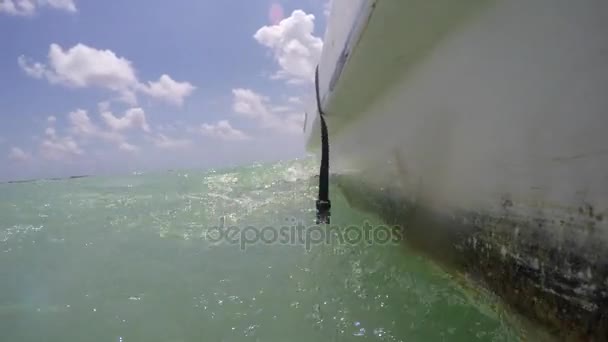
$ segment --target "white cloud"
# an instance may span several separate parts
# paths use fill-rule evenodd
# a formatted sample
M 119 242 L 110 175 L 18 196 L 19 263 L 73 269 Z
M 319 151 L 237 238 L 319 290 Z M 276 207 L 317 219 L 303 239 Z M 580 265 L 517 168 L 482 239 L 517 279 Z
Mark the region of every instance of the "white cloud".
M 20 162 L 26 162 L 30 160 L 31 160 L 31 155 L 20 148 L 18 147 L 11 147 L 11 148 L 8 155 L 9 159 Z
M 111 144 L 121 151 L 132 152 L 139 152 L 139 147 L 129 143 L 124 135 L 119 132 L 131 128 L 138 128 L 146 132 L 151 131 L 145 119 L 145 114 L 141 108 L 133 108 L 126 111 L 125 116 L 121 118 L 114 117 L 111 112 L 103 112 L 99 114 L 106 122 L 110 129 L 104 129 L 95 124 L 88 115 L 87 111 L 80 109 L 68 113 L 68 125 L 65 134 L 59 134 L 54 124 L 56 119 L 53 115 L 47 118 L 48 125 L 45 130 L 39 146 L 37 155 L 47 160 L 66 161 L 87 154 L 83 147 L 89 142 L 95 140 Z M 33 157 L 19 148 L 12 148 L 9 154 L 9 159 L 24 161 L 29 160 Z
M 200 133 L 206 136 L 217 138 L 228 141 L 240 141 L 249 139 L 249 137 L 242 131 L 232 127 L 228 120 L 219 120 L 216 124 L 212 124 L 206 123 L 202 124 L 200 128 Z
M 99 87 L 118 92 L 122 98 L 129 98 L 134 101 L 133 85 L 138 83 L 136 75 L 130 61 L 117 55 L 110 50 L 98 50 L 79 43 L 65 52 L 58 44 L 50 44 L 48 56 L 48 66 L 37 62 L 33 62 L 23 55 L 18 58 L 18 62 L 22 69 L 30 76 L 36 78 L 45 78 L 51 83 L 77 88 L 94 87 Z
M 118 118 L 113 115 L 110 111 L 106 110 L 101 112 L 101 116 L 104 121 L 109 128 L 115 131 L 119 131 L 126 130 L 132 128 L 138 128 L 146 132 L 150 132 L 150 128 L 146 120 L 146 116 L 142 108 L 132 108 L 127 110 L 125 114 L 122 118 Z
M 303 113 L 299 113 L 289 106 L 274 106 L 270 103 L 270 99 L 255 92 L 249 89 L 238 88 L 233 90 L 234 101 L 233 104 L 233 110 L 244 117 L 258 121 L 261 126 L 266 128 L 270 128 L 280 132 L 289 133 L 301 133 L 304 117 Z
M 48 80 L 52 83 L 60 83 L 64 85 L 80 88 L 89 87 L 97 87 L 106 88 L 119 93 L 121 97 L 131 103 L 135 101 L 132 89 L 132 85 L 138 83 L 135 71 L 132 66 L 130 61 L 124 58 L 118 56 L 110 50 L 98 50 L 79 43 L 65 52 L 58 44 L 51 44 L 48 57 L 51 70 L 46 72 Z
M 69 113 L 68 116 L 72 133 L 82 136 L 96 136 L 99 132 L 98 128 L 93 124 L 85 110 L 79 109 Z
M 249 118 L 255 119 L 268 120 L 271 115 L 267 108 L 266 104 L 269 100 L 268 98 L 254 92 L 253 90 L 241 88 L 237 88 L 232 90 L 234 98 L 233 109 L 236 113 L 241 114 Z
M 164 100 L 168 103 L 174 104 L 180 106 L 183 104 L 185 97 L 189 96 L 196 88 L 187 82 L 175 82 L 170 76 L 163 74 L 157 82 L 148 82 L 148 86 L 142 84 L 141 91 L 155 98 Z
M 192 141 L 185 139 L 174 139 L 167 136 L 163 134 L 158 134 L 151 139 L 158 148 L 167 149 L 183 149 L 192 146 Z
M 51 81 L 62 83 L 69 86 L 79 87 L 96 86 L 108 87 L 113 90 L 121 90 L 126 89 L 137 80 L 135 73 L 130 61 L 122 57 L 118 57 L 115 53 L 110 50 L 98 50 L 82 44 L 78 44 L 68 50 L 63 50 L 58 44 L 51 44 L 48 56 L 51 69 L 49 76 Z
M 118 148 L 121 150 L 128 152 L 137 152 L 139 151 L 139 147 L 136 146 L 126 142 L 123 142 L 119 144 Z
M 303 102 L 301 98 L 296 96 L 290 96 L 292 97 L 288 97 L 288 102 L 292 104 L 299 105 L 303 104 Z
M 40 7 L 48 7 L 73 13 L 78 11 L 77 10 L 74 0 L 0 0 L 0 13 L 5 13 L 11 15 L 30 16 L 35 14 Z
M 185 124 L 183 122 L 177 121 L 179 122 L 163 124 L 158 124 L 155 126 L 157 131 L 168 132 L 175 132 L 179 130 L 180 128 L 184 128 Z M 186 129 L 190 131 L 194 131 L 191 128 L 187 127 Z
M 46 66 L 40 63 L 33 62 L 24 56 L 18 56 L 18 63 L 24 72 L 31 77 L 39 79 L 43 78 L 47 72 Z
M 71 136 L 59 136 L 56 130 L 53 126 L 56 120 L 55 116 L 51 116 L 46 119 L 49 125 L 45 130 L 45 136 L 39 147 L 39 153 L 42 158 L 49 160 L 66 160 L 84 154 L 84 152 L 76 140 Z M 71 121 L 73 117 L 78 119 L 79 128 L 80 132 L 90 132 L 94 130 L 94 126 L 87 119 L 86 112 L 79 110 L 69 114 L 69 115 Z
M 36 7 L 33 1 L 28 1 L 0 0 L 0 13 L 6 13 L 12 15 L 31 15 L 36 11 Z
M 133 105 L 137 102 L 136 93 L 140 92 L 152 97 L 171 104 L 181 105 L 186 97 L 194 91 L 195 87 L 187 82 L 177 82 L 164 73 L 157 82 L 150 82 L 146 85 L 141 83 L 138 79 L 132 62 L 126 58 L 117 56 L 113 51 L 96 49 L 83 44 L 78 44 L 66 50 L 56 44 L 50 44 L 48 56 L 48 65 L 32 61 L 23 55 L 18 58 L 18 64 L 28 76 L 40 79 L 45 78 L 51 83 L 77 88 L 84 88 L 95 87 L 109 90 L 118 94 L 118 99 L 129 104 Z
M 81 155 L 84 153 L 76 141 L 70 136 L 60 137 L 54 135 L 53 136 L 49 136 L 41 143 L 40 148 L 40 153 L 43 158 L 51 160 L 58 160 L 69 159 L 73 157 Z
M 74 0 L 39 0 L 40 3 L 45 4 L 46 4 L 51 7 L 64 10 L 70 12 L 76 12 L 77 10 L 75 5 Z
M 278 106 L 273 106 L 271 109 L 272 112 L 277 113 L 284 113 L 289 112 L 293 109 L 289 106 L 285 105 L 276 105 Z
M 85 110 L 79 109 L 72 112 L 68 113 L 68 122 L 67 135 L 59 135 L 54 125 L 56 119 L 53 115 L 47 118 L 48 125 L 44 133 L 44 137 L 39 146 L 39 155 L 43 158 L 48 160 L 65 161 L 85 154 L 82 144 L 86 145 L 89 140 L 96 139 L 115 145 L 118 149 L 131 152 L 139 150 L 136 146 L 129 144 L 124 136 L 115 131 L 104 131 L 92 122 Z
M 320 57 L 323 46 L 321 38 L 314 36 L 314 15 L 308 14 L 301 10 L 294 10 L 290 16 L 282 20 L 277 24 L 262 27 L 253 35 L 256 41 L 266 47 L 271 49 L 274 58 L 279 65 L 279 69 L 273 78 L 282 79 L 291 84 L 310 83 L 314 80 L 314 71 Z M 284 103 L 276 103 L 269 98 L 250 89 L 236 88 L 233 92 L 233 108 L 234 112 L 244 117 L 257 121 L 261 127 L 271 129 L 283 133 L 301 133 L 304 120 L 303 108 L 304 102 L 300 97 L 288 97 Z
M 320 57 L 323 44 L 322 39 L 313 35 L 314 29 L 314 15 L 308 14 L 301 10 L 295 10 L 290 17 L 283 19 L 278 25 L 265 26 L 261 28 L 255 33 L 254 38 L 261 44 L 269 48 L 273 51 L 274 58 L 278 62 L 280 69 L 274 77 L 284 79 L 291 83 L 311 82 L 314 78 L 314 70 Z
M 47 127 L 45 131 L 45 135 L 52 138 L 56 138 L 56 130 L 52 127 Z
M 124 151 L 137 151 L 138 149 L 136 146 L 129 144 L 126 140 L 125 136 L 116 131 L 106 131 L 100 128 L 92 122 L 85 110 L 79 109 L 68 114 L 68 117 L 70 125 L 69 129 L 71 133 L 82 139 L 88 140 L 93 139 L 98 139 L 114 145 Z M 148 127 L 146 123 L 144 127 Z M 134 122 L 139 122 L 135 120 Z
M 111 106 L 110 102 L 106 101 L 103 101 L 98 103 L 98 110 L 101 112 L 109 111 Z

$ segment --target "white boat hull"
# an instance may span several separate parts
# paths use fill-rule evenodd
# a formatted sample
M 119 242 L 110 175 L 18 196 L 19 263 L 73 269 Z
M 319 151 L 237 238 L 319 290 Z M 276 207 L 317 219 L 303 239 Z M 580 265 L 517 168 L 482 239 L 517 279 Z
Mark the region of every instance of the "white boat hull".
M 334 0 L 320 67 L 320 92 L 329 130 L 330 164 L 339 186 L 356 204 L 379 213 L 387 220 L 407 226 L 410 241 L 429 251 L 441 262 L 480 281 L 519 312 L 553 332 L 572 339 L 608 339 L 608 251 L 608 4 L 603 0 L 508 0 L 424 1 L 386 0 L 370 1 Z M 320 137 L 318 120 L 308 120 L 309 150 L 318 152 Z M 428 231 L 412 225 L 416 223 L 437 227 Z M 390 209 L 380 207 L 371 200 L 388 202 Z

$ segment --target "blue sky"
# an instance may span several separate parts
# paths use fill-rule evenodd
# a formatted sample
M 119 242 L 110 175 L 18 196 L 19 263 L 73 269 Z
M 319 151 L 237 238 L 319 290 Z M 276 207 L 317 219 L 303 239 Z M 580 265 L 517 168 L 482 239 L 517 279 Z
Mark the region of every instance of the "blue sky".
M 0 130 L 0 180 L 67 176 L 77 174 L 107 174 L 166 169 L 219 167 L 304 156 L 303 115 L 312 97 L 312 72 L 321 52 L 327 0 L 270 0 L 256 1 L 234 0 L 210 1 L 111 0 L 103 1 L 79 0 L 0 0 L 0 31 L 3 37 L 0 52 L 0 114 L 3 118 Z

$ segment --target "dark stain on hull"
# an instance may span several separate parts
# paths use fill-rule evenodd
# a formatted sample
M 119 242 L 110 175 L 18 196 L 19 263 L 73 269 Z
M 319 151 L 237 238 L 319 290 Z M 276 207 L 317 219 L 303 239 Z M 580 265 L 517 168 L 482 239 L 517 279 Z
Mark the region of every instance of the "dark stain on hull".
M 367 184 L 358 177 L 335 175 L 332 182 L 341 189 L 351 206 L 376 214 L 388 224 L 401 226 L 407 243 L 412 248 L 430 257 L 448 270 L 458 272 L 496 294 L 508 308 L 536 325 L 540 326 L 556 339 L 571 341 L 608 341 L 608 252 L 604 243 L 603 231 L 595 226 L 598 216 L 590 206 L 582 209 L 580 214 L 567 220 L 556 218 L 518 216 L 509 211 L 514 204 L 511 199 L 503 198 L 500 204 L 504 213 L 498 216 L 485 213 L 461 212 L 438 212 L 408 200 L 397 190 Z

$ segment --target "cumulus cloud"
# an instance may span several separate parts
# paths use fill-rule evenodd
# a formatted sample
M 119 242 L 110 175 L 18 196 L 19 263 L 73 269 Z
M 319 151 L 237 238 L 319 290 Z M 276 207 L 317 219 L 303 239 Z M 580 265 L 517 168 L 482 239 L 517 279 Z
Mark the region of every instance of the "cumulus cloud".
M 112 114 L 112 112 L 105 110 L 101 112 L 101 116 L 107 126 L 112 130 L 117 131 L 121 131 L 126 130 L 132 128 L 138 128 L 146 132 L 150 132 L 150 128 L 148 124 L 146 119 L 145 112 L 140 108 L 132 108 L 127 110 L 122 118 L 118 118 Z
M 36 78 L 46 78 L 50 83 L 63 85 L 76 88 L 95 87 L 105 88 L 120 94 L 121 98 L 134 101 L 133 85 L 138 83 L 137 77 L 130 61 L 117 55 L 110 50 L 98 50 L 79 43 L 65 52 L 58 44 L 50 44 L 48 56 L 48 65 L 32 61 L 23 55 L 18 58 L 18 63 L 27 75 Z
M 123 142 L 118 145 L 118 148 L 123 151 L 130 152 L 138 152 L 140 148 L 127 142 Z
M 88 115 L 87 111 L 79 109 L 68 114 L 68 118 L 70 125 L 70 132 L 81 139 L 88 140 L 98 139 L 116 146 L 121 150 L 130 152 L 137 151 L 138 147 L 128 143 L 125 136 L 117 131 L 111 130 L 107 131 L 102 129 L 93 123 Z M 144 127 L 148 127 L 146 123 Z M 133 122 L 137 122 L 135 119 Z M 117 125 L 123 125 L 121 123 Z
M 40 63 L 34 62 L 24 56 L 18 56 L 18 63 L 21 68 L 28 76 L 39 79 L 44 78 L 47 72 L 46 66 Z
M 75 139 L 71 135 L 59 136 L 53 125 L 56 120 L 55 116 L 51 116 L 46 119 L 49 125 L 45 130 L 45 136 L 39 147 L 39 153 L 42 158 L 49 160 L 66 160 L 84 154 L 83 150 Z M 82 131 L 88 130 L 92 130 L 92 126 L 86 127 L 87 123 L 86 120 L 80 120 Z
M 182 149 L 190 147 L 193 143 L 187 139 L 181 139 L 171 138 L 163 134 L 158 134 L 152 137 L 153 142 L 158 148 L 165 149 Z
M 45 131 L 45 135 L 51 137 L 51 138 L 55 138 L 56 136 L 56 132 L 55 128 L 51 127 L 47 127 Z
M 185 98 L 189 96 L 196 88 L 187 82 L 175 82 L 170 76 L 163 74 L 157 82 L 148 82 L 148 85 L 139 86 L 141 91 L 155 98 L 160 99 L 172 104 L 179 106 L 183 104 Z
M 314 35 L 314 15 L 308 14 L 301 10 L 294 10 L 290 16 L 281 20 L 273 25 L 261 27 L 253 36 L 258 43 L 270 49 L 279 68 L 273 78 L 285 80 L 289 84 L 311 83 L 314 79 L 314 71 L 320 57 L 323 44 L 322 40 Z M 276 103 L 268 97 L 249 89 L 243 88 L 232 89 L 233 95 L 233 108 L 234 112 L 246 118 L 256 121 L 261 127 L 283 133 L 301 133 L 304 122 L 304 115 L 302 109 L 304 102 L 300 97 L 291 96 L 281 103 Z
M 11 147 L 11 148 L 8 155 L 9 159 L 20 162 L 26 162 L 32 159 L 31 155 L 20 148 L 18 147 Z
M 75 140 L 71 136 L 59 137 L 55 134 L 51 136 L 47 135 L 47 138 L 43 140 L 40 146 L 40 155 L 44 158 L 50 160 L 59 160 L 68 159 L 77 156 L 82 155 L 83 151 Z
M 289 83 L 296 83 L 311 82 L 314 78 L 314 70 L 321 54 L 323 43 L 321 38 L 314 36 L 314 15 L 308 14 L 301 10 L 295 10 L 290 16 L 282 20 L 277 24 L 260 28 L 254 35 L 254 39 L 261 44 L 271 49 L 274 57 L 280 67 L 279 71 L 275 74 L 275 78 L 284 79 Z
M 38 151 L 39 156 L 46 160 L 65 161 L 87 154 L 82 146 L 87 144 L 90 140 L 99 140 L 113 145 L 120 150 L 134 152 L 140 150 L 137 146 L 130 144 L 125 137 L 117 131 L 132 127 L 138 127 L 143 130 L 148 129 L 144 116 L 142 122 L 143 111 L 137 107 L 127 111 L 125 117 L 121 118 L 113 117 L 112 123 L 116 129 L 105 130 L 101 128 L 93 122 L 86 111 L 82 109 L 78 109 L 67 114 L 67 118 L 68 126 L 64 134 L 60 134 L 55 127 L 56 118 L 53 115 L 47 118 L 47 126 L 44 132 L 44 136 L 39 146 Z
M 288 102 L 291 104 L 298 105 L 302 105 L 303 103 L 302 99 L 300 97 L 294 96 L 290 96 L 292 97 L 288 97 Z
M 46 4 L 51 7 L 64 10 L 71 12 L 76 12 L 77 10 L 75 5 L 74 0 L 39 0 L 38 2 L 42 4 Z
M 143 111 L 139 108 L 133 108 L 126 111 L 125 116 L 121 118 L 114 117 L 110 112 L 100 113 L 103 120 L 108 120 L 109 129 L 104 129 L 93 122 L 89 116 L 86 110 L 78 109 L 67 114 L 67 121 L 68 125 L 64 132 L 59 132 L 55 126 L 56 116 L 49 116 L 47 119 L 47 126 L 39 146 L 37 155 L 46 160 L 61 161 L 67 161 L 87 154 L 84 148 L 91 141 L 99 141 L 107 143 L 114 146 L 119 150 L 129 152 L 138 152 L 140 148 L 128 142 L 126 137 L 120 132 L 129 128 L 138 128 L 148 133 L 149 129 Z M 11 152 L 11 159 L 25 159 L 20 157 L 22 154 L 16 150 Z M 29 154 L 25 154 L 28 160 L 33 157 Z
M 301 132 L 304 119 L 303 113 L 298 113 L 291 106 L 276 106 L 271 103 L 269 98 L 259 94 L 250 89 L 237 88 L 233 90 L 233 110 L 238 114 L 244 117 L 257 121 L 262 127 L 285 133 L 294 133 Z
M 235 128 L 226 120 L 221 120 L 214 124 L 205 123 L 201 125 L 200 129 L 200 133 L 205 136 L 212 137 L 227 141 L 240 141 L 250 139 L 244 132 Z
M 292 107 L 291 107 L 287 105 L 277 105 L 272 107 L 271 106 L 271 111 L 275 113 L 286 113 L 292 111 Z
M 93 124 L 85 110 L 79 109 L 69 113 L 68 118 L 71 126 L 70 127 L 71 132 L 77 135 L 84 136 L 92 136 L 97 135 L 99 131 L 97 127 Z
M 108 90 L 117 93 L 120 100 L 133 105 L 137 102 L 136 93 L 139 92 L 168 103 L 178 105 L 183 104 L 184 99 L 194 91 L 195 87 L 187 82 L 177 82 L 164 73 L 157 82 L 141 83 L 137 77 L 133 63 L 126 58 L 117 56 L 113 51 L 96 49 L 83 44 L 78 44 L 66 50 L 56 44 L 50 44 L 48 56 L 48 64 L 35 62 L 24 56 L 18 57 L 18 63 L 25 73 L 31 77 L 39 79 L 45 78 L 51 83 L 77 88 L 85 88 L 94 87 Z
M 243 115 L 249 118 L 256 119 L 261 119 L 262 121 L 270 119 L 271 114 L 268 110 L 266 104 L 269 100 L 268 98 L 257 93 L 250 89 L 238 88 L 232 91 L 234 96 L 233 109 L 235 112 Z
M 74 13 L 77 9 L 74 0 L 0 0 L 0 14 L 5 13 L 10 15 L 29 16 L 33 15 L 42 7 L 47 7 Z
M 61 83 L 69 86 L 80 87 L 96 86 L 105 87 L 114 90 L 124 90 L 137 81 L 135 73 L 130 61 L 122 57 L 118 57 L 115 53 L 110 50 L 98 50 L 82 44 L 78 44 L 67 50 L 63 50 L 58 44 L 51 44 L 48 57 L 51 71 L 47 71 L 50 81 Z

